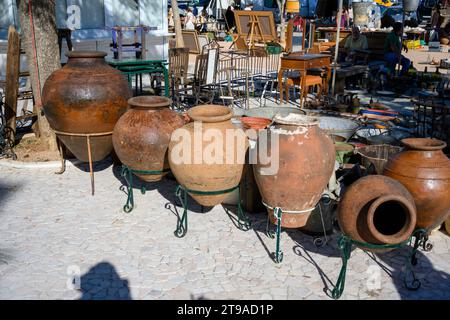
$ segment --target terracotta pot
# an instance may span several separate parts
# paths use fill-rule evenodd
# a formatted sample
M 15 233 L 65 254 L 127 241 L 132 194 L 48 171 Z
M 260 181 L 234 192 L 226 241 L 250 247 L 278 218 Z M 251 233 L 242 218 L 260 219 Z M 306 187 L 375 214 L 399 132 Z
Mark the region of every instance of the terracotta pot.
M 109 66 L 104 59 L 107 54 L 103 52 L 91 51 L 73 51 L 67 53 L 68 62 L 63 68 L 56 71 L 47 79 L 43 89 L 43 109 L 52 129 L 60 132 L 76 134 L 95 134 L 112 132 L 116 123 L 127 107 L 127 101 L 132 95 L 125 77 L 117 70 Z M 79 160 L 87 162 L 89 158 L 86 137 L 62 135 L 56 134 L 64 144 Z M 90 141 L 93 161 L 99 161 L 105 158 L 113 150 L 111 134 L 91 138 Z
M 244 169 L 243 176 L 241 182 L 240 196 L 242 200 L 243 207 L 247 213 L 262 213 L 266 211 L 266 209 L 262 203 L 262 198 L 257 185 L 254 174 L 253 165 L 249 164 L 245 164 Z
M 241 120 L 243 124 L 245 129 L 250 129 L 261 130 L 266 128 L 272 121 L 272 120 L 266 118 L 248 117 L 242 117 Z
M 319 200 L 334 170 L 335 160 L 335 152 L 332 140 L 319 127 L 319 119 L 295 114 L 291 114 L 285 117 L 279 116 L 274 118 L 275 124 L 266 131 L 260 131 L 258 141 L 258 155 L 254 170 L 256 180 L 264 203 L 268 206 L 269 216 L 272 223 L 276 223 L 272 208 L 280 207 L 283 211 L 282 226 L 288 228 L 298 228 L 304 226 Z M 269 163 L 264 165 L 264 161 L 261 157 L 260 153 L 271 156 Z M 264 150 L 263 136 L 267 134 L 267 150 Z M 267 170 L 271 167 L 277 168 L 276 162 L 280 163 L 277 171 Z M 286 211 L 302 211 L 302 214 L 290 213 Z M 279 151 L 275 150 L 278 142 Z
M 215 105 L 202 105 L 190 109 L 187 114 L 192 121 L 181 128 L 174 131 L 169 146 L 169 161 L 171 169 L 178 182 L 183 186 L 191 190 L 206 192 L 217 192 L 231 189 L 239 185 L 243 170 L 248 142 L 243 130 L 234 126 L 230 120 L 233 115 L 232 111 L 227 107 Z M 228 197 L 229 193 L 213 195 L 201 195 L 189 193 L 200 205 L 211 207 L 220 204 Z M 239 137 L 240 144 L 234 139 L 229 139 L 230 132 Z
M 407 188 L 414 198 L 417 209 L 417 228 L 423 228 L 430 231 L 442 224 L 450 212 L 450 161 L 442 151 L 446 147 L 446 143 L 440 140 L 421 138 L 402 139 L 402 143 L 406 146 L 406 150 L 393 157 L 386 165 L 383 174 L 399 181 Z
M 185 122 L 182 117 L 174 111 L 170 110 L 171 100 L 165 97 L 151 96 L 132 97 L 128 102 L 130 108 L 119 120 L 114 129 L 113 140 L 114 149 L 121 162 L 134 170 L 153 171 L 162 171 L 169 168 L 167 153 L 169 143 L 172 132 L 176 129 L 183 126 Z M 161 180 L 165 173 L 156 175 L 148 174 L 135 174 L 145 181 L 149 182 Z
M 346 191 L 341 200 L 338 211 L 338 219 L 342 232 L 357 241 L 372 244 L 398 244 L 408 239 L 414 230 L 416 222 L 416 209 L 413 197 L 403 185 L 395 180 L 384 176 L 376 175 L 361 178 L 351 185 Z

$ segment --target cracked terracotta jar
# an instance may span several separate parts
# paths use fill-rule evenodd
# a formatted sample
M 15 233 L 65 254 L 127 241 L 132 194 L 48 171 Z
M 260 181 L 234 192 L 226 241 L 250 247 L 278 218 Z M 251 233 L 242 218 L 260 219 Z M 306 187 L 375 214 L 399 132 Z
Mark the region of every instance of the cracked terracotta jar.
M 244 131 L 234 125 L 231 121 L 233 114 L 229 108 L 217 105 L 201 105 L 188 110 L 188 116 L 192 121 L 181 128 L 174 131 L 169 146 L 169 162 L 171 170 L 179 184 L 190 190 L 217 194 L 202 194 L 188 193 L 201 205 L 209 207 L 221 204 L 230 194 L 220 192 L 232 189 L 238 186 L 242 176 L 248 142 Z
M 343 196 L 339 205 L 338 214 L 338 219 L 342 232 L 354 240 L 365 243 L 378 245 L 389 244 L 398 244 L 407 240 L 413 232 L 416 224 L 416 209 L 413 197 L 403 185 L 394 179 L 379 175 L 374 175 L 361 178 L 348 187 Z M 374 251 L 370 248 L 364 247 L 364 249 Z
M 383 174 L 392 178 L 400 182 L 407 188 L 414 198 L 417 209 L 417 228 L 422 228 L 430 231 L 440 226 L 450 214 L 450 161 L 442 150 L 446 147 L 446 143 L 440 140 L 423 138 L 412 138 L 402 140 L 402 143 L 406 146 L 406 150 L 402 152 L 390 159 L 385 168 Z
M 286 116 L 276 116 L 274 120 L 275 124 L 266 131 L 260 131 L 257 144 L 258 154 L 254 170 L 255 178 L 263 200 L 268 209 L 269 216 L 271 223 L 278 223 L 273 213 L 273 208 L 280 207 L 283 211 L 281 227 L 292 228 L 299 228 L 305 226 L 312 212 L 315 208 L 333 173 L 335 164 L 335 150 L 333 142 L 329 136 L 319 128 L 319 119 L 295 114 L 290 114 Z M 262 159 L 267 155 L 270 160 Z M 262 142 L 267 136 L 267 143 Z
M 69 60 L 64 67 L 52 73 L 45 83 L 43 90 L 43 110 L 51 128 L 57 132 L 57 136 L 68 149 L 80 160 L 85 162 L 89 160 L 88 153 L 87 140 L 86 136 L 79 136 L 75 134 L 91 134 L 90 142 L 93 161 L 100 161 L 109 155 L 113 149 L 112 140 L 112 132 L 117 121 L 125 112 L 127 108 L 127 101 L 132 95 L 126 78 L 117 70 L 109 66 L 104 59 L 106 52 L 91 51 L 72 51 L 65 54 Z
M 150 174 L 145 174 L 135 173 L 138 177 L 147 182 L 158 181 L 167 173 L 169 166 L 167 155 L 168 147 L 172 132 L 176 129 L 184 125 L 184 119 L 177 113 L 169 109 L 172 101 L 168 98 L 156 96 L 141 96 L 128 99 L 129 109 L 119 120 L 114 128 L 113 137 L 113 143 L 115 152 L 122 163 L 133 170 L 148 171 L 155 171 Z M 153 174 L 160 171 L 164 172 L 160 174 Z

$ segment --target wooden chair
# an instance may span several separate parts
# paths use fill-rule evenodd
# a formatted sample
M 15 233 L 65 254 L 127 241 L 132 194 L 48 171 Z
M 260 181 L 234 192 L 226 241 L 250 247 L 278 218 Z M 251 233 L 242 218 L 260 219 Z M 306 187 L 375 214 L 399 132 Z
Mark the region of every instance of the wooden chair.
M 302 108 L 306 101 L 307 95 L 311 88 L 319 87 L 318 93 L 318 97 L 320 98 L 326 85 L 326 70 L 320 68 L 316 69 L 312 69 L 308 70 L 306 75 L 304 75 L 305 79 L 305 88 L 302 88 L 301 85 L 303 75 L 302 75 L 297 72 L 292 73 L 292 74 L 287 76 L 285 83 L 286 101 L 289 102 L 290 98 L 289 94 L 290 88 L 295 87 L 300 87 L 301 92 L 300 99 L 300 105 Z M 308 53 L 311 54 L 320 53 L 318 45 L 312 48 L 308 49 Z M 305 52 L 295 52 L 290 55 L 303 55 Z
M 298 77 L 291 77 L 293 78 L 288 77 L 285 84 L 286 88 L 285 93 L 286 91 L 286 98 L 288 102 L 290 98 L 289 95 L 289 88 L 296 86 L 300 87 L 301 91 L 300 100 L 300 106 L 303 107 L 306 101 L 307 95 L 311 88 L 319 87 L 318 94 L 318 98 L 320 98 L 322 94 L 323 90 L 323 79 L 321 76 L 311 75 L 307 75 L 303 76 L 301 75 Z M 305 84 L 304 89 L 302 86 L 302 77 L 304 77 Z
M 189 53 L 189 48 L 169 48 L 169 73 L 170 77 L 169 80 L 171 89 L 171 95 L 175 105 L 179 108 L 182 98 L 180 94 L 187 91 L 188 79 Z
M 290 19 L 287 25 L 286 32 L 286 39 L 285 52 L 287 53 L 291 53 L 293 50 L 293 40 L 294 26 L 293 19 Z

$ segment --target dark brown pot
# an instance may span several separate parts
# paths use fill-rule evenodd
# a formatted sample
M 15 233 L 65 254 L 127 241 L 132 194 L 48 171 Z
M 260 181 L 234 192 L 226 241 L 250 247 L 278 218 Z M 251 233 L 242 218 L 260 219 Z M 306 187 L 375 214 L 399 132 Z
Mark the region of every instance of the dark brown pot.
M 245 164 L 244 169 L 243 176 L 241 182 L 240 195 L 242 202 L 243 207 L 247 213 L 262 213 L 266 211 L 266 209 L 262 203 L 262 198 L 256 182 L 254 174 L 253 165 L 249 164 Z
M 442 224 L 450 212 L 450 161 L 442 151 L 446 147 L 446 143 L 442 141 L 433 139 L 419 139 L 414 138 L 401 140 L 406 147 L 405 151 L 393 157 L 387 164 L 384 170 L 383 174 L 392 178 L 400 182 L 407 188 L 414 198 L 417 209 L 417 228 L 423 228 L 431 231 Z
M 119 120 L 114 128 L 113 137 L 113 141 L 114 149 L 121 162 L 134 170 L 153 171 L 162 171 L 169 168 L 167 153 L 168 146 L 172 132 L 176 129 L 184 125 L 183 118 L 175 112 L 169 109 L 171 102 L 169 98 L 154 96 L 143 96 L 131 98 L 128 101 L 130 108 Z M 161 180 L 166 173 L 161 174 L 135 174 L 145 181 L 149 182 Z
M 273 208 L 280 207 L 283 211 L 282 226 L 288 228 L 299 228 L 305 226 L 310 215 L 314 209 L 327 185 L 334 169 L 335 161 L 335 152 L 333 142 L 319 127 L 319 119 L 298 115 L 289 114 L 288 118 L 275 117 L 275 125 L 268 129 L 267 150 L 263 150 L 262 139 L 267 131 L 260 131 L 258 141 L 258 150 L 264 154 L 273 155 L 269 165 L 264 165 L 259 155 L 254 168 L 255 177 L 264 203 L 269 207 Z M 267 174 L 266 169 L 276 163 L 277 150 L 272 148 L 272 141 L 278 141 L 279 150 L 278 155 L 279 168 L 275 173 Z M 268 208 L 270 220 L 273 224 L 277 222 L 272 209 Z M 302 213 L 291 213 L 287 211 L 304 212 Z M 294 120 L 289 122 L 289 116 Z
M 239 185 L 242 175 L 246 151 L 248 147 L 247 139 L 243 130 L 236 127 L 230 121 L 233 115 L 232 111 L 227 107 L 214 105 L 202 105 L 190 109 L 187 114 L 192 121 L 181 128 L 174 131 L 169 146 L 169 161 L 172 172 L 181 185 L 191 190 L 206 192 L 214 192 L 228 190 Z M 221 204 L 230 194 L 201 195 L 189 193 L 200 205 L 209 207 Z M 223 138 L 218 144 L 223 151 L 221 156 L 217 155 L 217 161 L 210 161 L 206 158 L 209 154 L 208 148 L 212 146 L 212 141 L 208 140 L 206 134 L 220 133 Z M 238 136 L 242 144 L 238 144 L 235 139 L 228 139 L 227 131 Z M 227 159 L 227 152 L 235 153 L 232 158 Z
M 116 123 L 127 107 L 127 100 L 132 96 L 126 78 L 117 70 L 109 66 L 104 59 L 107 54 L 103 52 L 91 51 L 73 51 L 66 54 L 69 59 L 67 64 L 63 68 L 56 71 L 47 79 L 43 89 L 43 109 L 52 129 L 61 132 L 75 134 L 88 134 L 111 133 Z M 66 147 L 81 161 L 88 161 L 88 152 L 86 137 L 62 135 L 56 134 Z M 92 136 L 90 140 L 93 161 L 101 161 L 113 150 L 111 134 L 96 137 Z
M 416 222 L 416 209 L 413 197 L 401 183 L 385 176 L 374 175 L 364 177 L 358 180 L 349 187 L 342 198 L 338 210 L 338 219 L 342 232 L 357 241 L 372 244 L 399 244 L 408 239 L 414 230 Z M 364 247 L 367 251 L 372 249 Z

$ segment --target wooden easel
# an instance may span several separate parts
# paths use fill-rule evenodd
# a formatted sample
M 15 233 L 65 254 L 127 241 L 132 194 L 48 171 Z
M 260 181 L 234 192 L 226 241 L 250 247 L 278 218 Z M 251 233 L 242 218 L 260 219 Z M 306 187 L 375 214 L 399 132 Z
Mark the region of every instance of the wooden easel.
M 256 43 L 259 42 L 264 44 L 271 41 L 275 42 L 279 41 L 275 28 L 275 24 L 273 14 L 271 11 L 248 11 L 236 10 L 234 12 L 236 23 L 236 27 L 237 37 L 234 41 L 233 46 L 235 46 L 239 49 L 254 49 Z
M 259 21 L 257 17 L 252 15 L 250 17 L 249 27 L 249 31 L 247 37 L 247 45 L 248 45 L 250 49 L 254 48 L 254 45 L 258 38 L 259 36 L 259 39 L 264 39 L 264 37 L 262 29 Z M 257 37 L 254 36 L 257 35 Z

